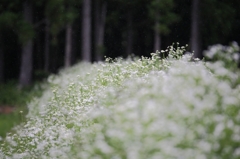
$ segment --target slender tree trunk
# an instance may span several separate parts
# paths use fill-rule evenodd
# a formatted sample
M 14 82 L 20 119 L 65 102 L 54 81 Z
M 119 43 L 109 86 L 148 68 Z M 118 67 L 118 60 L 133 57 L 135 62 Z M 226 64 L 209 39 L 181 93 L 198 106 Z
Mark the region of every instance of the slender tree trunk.
M 67 24 L 66 29 L 66 36 L 65 49 L 65 53 L 64 66 L 67 67 L 71 66 L 71 62 L 72 48 L 72 24 L 68 23 L 70 24 Z
M 23 45 L 22 49 L 21 64 L 20 72 L 19 83 L 20 88 L 28 85 L 31 84 L 32 80 L 32 66 L 33 68 L 32 60 L 32 56 L 33 44 L 32 39 L 30 39 Z M 23 10 L 24 15 L 24 19 L 28 22 L 32 24 L 33 20 L 32 19 L 32 5 L 29 1 L 25 1 L 24 4 L 24 12 Z
M 77 51 L 78 53 L 78 48 L 79 44 L 76 42 L 78 42 L 78 38 L 77 34 L 78 30 L 77 32 L 78 28 L 79 30 L 78 26 L 73 23 L 72 26 L 72 47 L 71 62 L 72 64 L 76 63 L 77 53 L 78 55 Z
M 98 61 L 99 51 L 100 53 L 99 49 L 100 49 L 98 45 L 99 34 L 100 22 L 100 0 L 96 0 L 94 6 L 94 25 L 95 23 L 94 30 L 94 46 L 95 52 L 94 54 L 95 58 L 94 60 Z
M 202 54 L 200 48 L 200 41 L 199 28 L 200 18 L 199 11 L 199 7 L 200 1 L 198 0 L 192 0 L 192 5 L 191 22 L 192 20 L 191 25 L 191 37 L 190 41 L 191 45 L 191 50 L 194 51 L 194 57 L 197 58 L 202 58 Z
M 83 11 L 82 18 L 83 16 L 82 29 L 82 57 L 83 61 L 87 61 L 90 62 L 91 60 L 91 0 L 83 0 Z
M 95 60 L 97 61 L 101 61 L 103 59 L 104 47 L 104 35 L 105 25 L 106 13 L 106 9 L 107 5 L 105 1 L 102 5 L 98 0 L 97 0 L 95 4 Z
M 127 43 L 126 52 L 127 56 L 128 56 L 133 53 L 133 25 L 132 14 L 130 10 L 128 12 L 127 26 L 128 24 L 127 31 Z
M 45 35 L 44 40 L 45 38 L 44 49 L 44 70 L 45 72 L 49 72 L 49 64 L 50 66 L 49 60 L 50 54 L 49 56 L 50 51 L 49 53 L 50 45 L 50 33 L 49 29 L 50 25 L 49 23 L 50 23 L 48 19 L 46 20 L 45 31 Z
M 107 5 L 106 2 L 104 2 L 101 8 L 101 13 L 99 29 L 98 44 L 98 51 L 99 51 L 97 55 L 97 60 L 100 61 L 103 59 L 104 49 L 104 35 L 105 25 L 106 13 L 106 9 Z
M 160 16 L 158 12 L 155 20 L 155 26 L 154 30 L 155 28 L 154 33 L 154 53 L 156 50 L 160 51 L 161 49 L 161 37 L 159 28 L 160 24 L 159 20 Z
M 161 49 L 161 37 L 159 32 L 157 31 L 155 31 L 154 38 L 154 52 L 158 50 L 159 52 Z

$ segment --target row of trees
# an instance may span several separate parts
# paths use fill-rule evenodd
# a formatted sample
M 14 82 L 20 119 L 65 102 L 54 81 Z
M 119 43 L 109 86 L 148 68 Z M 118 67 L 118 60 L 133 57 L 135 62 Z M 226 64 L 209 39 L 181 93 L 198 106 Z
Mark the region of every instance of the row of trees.
M 104 56 L 110 56 L 112 57 L 121 56 L 125 57 L 133 53 L 146 56 L 151 52 L 162 49 L 174 42 L 179 42 L 182 44 L 190 44 L 189 51 L 194 50 L 194 56 L 202 58 L 201 50 L 211 44 L 218 43 L 226 43 L 233 40 L 239 40 L 239 37 L 235 36 L 239 33 L 240 22 L 235 20 L 240 18 L 237 7 L 240 3 L 233 0 L 183 0 L 179 1 L 175 0 L 137 0 L 133 1 L 123 0 L 61 0 L 16 0 L 14 1 L 2 0 L 0 8 L 0 81 L 19 77 L 19 83 L 21 87 L 29 85 L 32 81 L 32 76 L 38 77 L 45 73 L 55 72 L 59 68 L 64 66 L 69 68 L 76 60 L 89 61 L 98 61 L 103 60 Z

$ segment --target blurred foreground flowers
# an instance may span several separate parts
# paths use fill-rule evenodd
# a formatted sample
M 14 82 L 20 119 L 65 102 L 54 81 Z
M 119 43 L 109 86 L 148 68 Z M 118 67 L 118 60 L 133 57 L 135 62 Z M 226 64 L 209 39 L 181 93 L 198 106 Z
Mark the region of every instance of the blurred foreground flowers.
M 240 158 L 240 97 L 240 80 L 239 71 L 234 67 L 228 67 L 228 57 L 214 60 L 215 55 L 235 52 L 239 51 L 239 45 L 235 44 L 226 49 L 210 48 L 205 53 L 211 62 L 197 61 L 193 62 L 190 55 L 183 55 L 185 47 L 171 47 L 161 53 L 169 53 L 167 58 L 161 58 L 160 52 L 153 53 L 151 58 L 145 58 L 130 60 L 119 60 L 106 59 L 110 62 L 92 64 L 81 63 L 69 69 L 61 71 L 58 76 L 49 77 L 49 87 L 41 98 L 33 100 L 29 105 L 28 122 L 16 127 L 16 134 L 9 134 L 0 150 L 0 158 L 44 158 L 61 158 L 65 159 L 74 158 L 119 159 L 123 158 L 134 159 L 168 159 L 172 158 L 197 159 L 236 159 Z M 235 60 L 236 55 L 229 57 Z M 236 48 L 233 52 L 230 47 Z

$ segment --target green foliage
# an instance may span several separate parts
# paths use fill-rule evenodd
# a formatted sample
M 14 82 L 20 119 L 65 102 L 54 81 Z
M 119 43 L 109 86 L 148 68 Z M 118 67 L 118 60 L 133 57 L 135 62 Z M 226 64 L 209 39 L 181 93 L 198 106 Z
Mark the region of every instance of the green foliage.
M 12 109 L 8 112 L 0 111 L 0 144 L 3 137 L 4 138 L 5 137 L 7 133 L 11 132 L 13 127 L 19 125 L 20 123 L 25 121 L 25 116 L 28 112 L 26 105 L 35 97 L 39 97 L 41 94 L 43 90 L 43 88 L 39 87 L 37 84 L 33 87 L 32 85 L 31 87 L 22 89 L 22 90 L 17 88 L 17 84 L 14 82 L 8 82 L 10 83 L 0 85 L 0 109 Z
M 19 39 L 18 39 L 21 44 L 25 44 L 28 40 L 33 38 L 34 37 L 34 33 L 35 31 L 33 27 L 33 24 L 31 24 L 23 19 L 22 10 L 23 8 L 18 6 L 22 6 L 22 3 L 19 1 L 15 1 L 10 3 L 5 4 L 6 9 L 4 9 L 0 15 L 0 31 L 3 31 L 3 29 L 9 29 L 14 30 L 14 31 L 18 36 Z
M 205 45 L 213 44 L 222 42 L 220 43 L 226 43 L 230 41 L 228 40 L 237 40 L 232 38 L 230 34 L 234 33 L 232 32 L 237 23 L 236 19 L 238 19 L 238 9 L 234 6 L 238 6 L 240 5 L 239 1 L 229 0 L 220 0 L 222 1 L 214 0 L 203 0 L 201 4 L 201 8 L 202 8 L 201 12 L 202 22 L 202 26 L 201 28 L 203 35 L 202 37 L 206 36 Z M 207 36 L 210 34 L 211 32 L 211 36 Z M 215 27 L 218 26 L 217 28 Z
M 46 10 L 45 8 L 45 13 L 46 17 L 48 17 L 51 22 L 50 32 L 54 35 L 57 35 L 58 33 L 61 29 L 61 28 L 64 24 L 63 16 L 65 15 L 64 11 L 63 0 L 49 0 L 51 1 L 47 1 Z
M 43 70 L 37 70 L 35 71 L 34 72 L 34 81 L 42 81 L 46 79 L 47 79 L 48 75 L 49 77 L 49 72 L 47 72 Z
M 25 98 L 26 94 L 23 94 L 25 93 L 20 91 L 22 90 L 17 89 L 16 84 L 9 82 L 11 83 L 5 84 L 1 84 L 0 87 L 0 103 L 4 105 L 6 104 L 11 105 L 23 105 L 24 103 Z
M 66 24 L 67 23 L 72 23 L 76 18 L 78 14 L 78 11 L 76 7 L 77 7 L 80 2 L 75 0 L 68 1 L 66 0 L 48 0 L 45 9 L 45 16 L 50 20 L 51 24 L 50 29 L 50 31 L 55 37 Z
M 179 20 L 179 16 L 173 12 L 175 5 L 173 0 L 152 0 L 149 5 L 148 8 L 150 18 L 155 21 L 159 21 L 159 25 L 154 28 L 155 29 L 159 30 L 161 34 L 166 35 L 170 33 L 170 31 L 169 26 L 174 23 L 178 21 Z
M 42 89 L 41 87 L 37 86 L 37 83 L 34 87 L 32 86 L 22 89 L 18 89 L 17 84 L 17 83 L 13 81 L 5 84 L 1 84 L 0 87 L 0 105 L 9 105 L 18 107 L 19 106 L 25 106 L 32 98 L 32 97 L 41 95 Z
M 18 125 L 22 122 L 24 121 L 23 116 L 25 116 L 27 113 L 27 109 L 25 108 L 15 108 L 14 112 L 10 114 L 0 114 L 0 144 L 1 144 L 3 139 L 7 134 L 7 133 L 11 132 L 13 127 Z M 0 107 L 1 109 L 1 105 Z M 24 113 L 21 113 L 22 112 Z
M 4 28 L 11 27 L 9 28 L 13 28 L 15 26 L 16 22 L 17 18 L 18 20 L 18 15 L 15 13 L 9 11 L 5 11 L 7 12 L 2 12 L 4 13 L 0 14 L 0 30 Z
M 20 43 L 24 45 L 25 44 L 31 39 L 34 37 L 35 31 L 33 27 L 33 24 L 30 23 L 23 20 L 19 20 L 17 23 L 18 28 L 16 30 L 18 35 L 19 41 Z

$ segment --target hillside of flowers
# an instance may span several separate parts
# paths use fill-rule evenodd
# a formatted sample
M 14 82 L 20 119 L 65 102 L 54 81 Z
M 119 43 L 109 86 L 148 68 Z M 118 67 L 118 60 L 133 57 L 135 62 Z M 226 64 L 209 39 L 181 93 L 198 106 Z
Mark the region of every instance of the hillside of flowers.
M 85 63 L 80 63 L 68 69 L 60 71 L 58 75 L 53 75 L 48 78 L 47 88 L 41 98 L 34 99 L 28 105 L 29 111 L 26 122 L 14 128 L 14 133 L 8 134 L 4 142 L 0 147 L 0 158 L 7 159 L 105 159 L 230 159 L 240 159 L 240 75 L 238 66 L 239 58 L 239 45 L 233 42 L 230 46 L 214 45 L 204 52 L 206 58 L 202 61 L 192 58 L 191 54 L 184 54 L 186 47 L 172 46 L 160 52 L 152 53 L 150 58 L 145 57 L 130 59 L 106 59 L 106 62 L 93 64 Z

